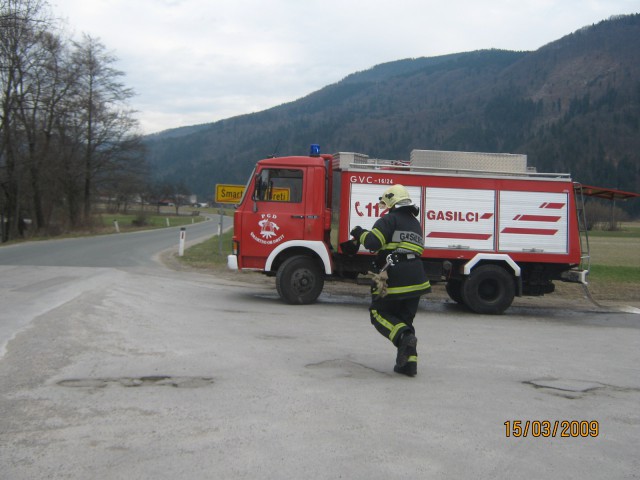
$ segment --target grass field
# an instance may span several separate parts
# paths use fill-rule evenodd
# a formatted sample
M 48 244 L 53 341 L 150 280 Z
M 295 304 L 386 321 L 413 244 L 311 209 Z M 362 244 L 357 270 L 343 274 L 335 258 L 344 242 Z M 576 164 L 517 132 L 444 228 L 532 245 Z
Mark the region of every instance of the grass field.
M 624 267 L 640 269 L 640 237 L 621 238 L 617 237 L 598 237 L 589 237 L 591 260 L 592 265 Z
M 128 214 L 99 212 L 92 215 L 92 224 L 71 230 L 62 230 L 51 235 L 40 235 L 28 236 L 23 239 L 12 240 L 18 242 L 26 240 L 39 241 L 54 238 L 67 238 L 116 233 L 122 233 L 136 231 L 181 226 L 204 221 L 205 217 L 195 214 L 190 210 L 183 209 L 177 217 L 174 210 L 158 213 L 155 208 L 153 212 L 149 211 L 142 214 L 140 212 Z
M 185 250 L 184 256 L 179 259 L 184 263 L 196 268 L 207 268 L 211 269 L 222 268 L 226 266 L 227 255 L 231 254 L 231 241 L 233 233 L 231 229 L 223 234 L 222 239 L 222 253 L 220 253 L 220 239 L 216 236 L 195 245 Z
M 94 217 L 94 228 L 115 231 L 115 222 L 117 221 L 120 231 L 129 231 L 141 229 L 146 229 L 163 228 L 169 226 L 181 226 L 198 222 L 203 221 L 204 217 L 193 215 L 182 215 L 178 216 L 165 214 L 149 214 L 147 213 L 143 215 L 137 214 L 99 214 Z
M 595 230 L 590 231 L 589 234 L 590 238 L 602 238 L 600 237 L 609 238 L 640 238 L 640 222 L 633 222 L 622 226 L 620 230 L 613 231 Z
M 591 260 L 591 267 L 589 277 L 589 288 L 594 296 L 601 299 L 622 299 L 640 301 L 640 226 L 638 222 L 623 225 L 620 231 L 589 231 L 589 241 Z

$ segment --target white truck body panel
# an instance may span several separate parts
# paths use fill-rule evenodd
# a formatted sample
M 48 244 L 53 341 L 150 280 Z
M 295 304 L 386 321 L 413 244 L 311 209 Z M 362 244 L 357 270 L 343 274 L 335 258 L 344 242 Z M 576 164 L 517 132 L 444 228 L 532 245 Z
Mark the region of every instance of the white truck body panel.
M 498 250 L 503 251 L 525 251 L 564 254 L 568 253 L 568 195 L 563 193 L 507 191 L 500 191 L 499 238 Z
M 386 211 L 379 206 L 379 198 L 386 187 L 376 184 L 351 184 L 350 198 L 349 225 L 349 230 L 358 225 L 370 231 L 375 222 Z M 415 204 L 421 209 L 422 203 L 422 198 L 421 187 L 406 186 L 410 195 Z
M 485 189 L 406 186 L 412 199 L 420 209 L 420 218 L 424 228 L 425 249 L 457 249 L 483 252 L 518 252 L 568 254 L 569 248 L 569 201 L 567 193 L 495 190 Z M 378 205 L 380 195 L 386 189 L 384 185 L 364 183 L 350 185 L 349 231 L 358 225 L 370 231 L 378 218 L 385 213 Z
M 445 188 L 426 188 L 425 197 L 425 248 L 462 248 L 482 251 L 495 249 L 495 207 L 496 191 L 490 190 Z

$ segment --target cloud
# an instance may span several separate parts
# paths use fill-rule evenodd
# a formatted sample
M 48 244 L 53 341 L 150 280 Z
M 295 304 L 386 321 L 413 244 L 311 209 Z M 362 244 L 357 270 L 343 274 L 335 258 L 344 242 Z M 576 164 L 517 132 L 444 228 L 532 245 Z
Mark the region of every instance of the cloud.
M 126 73 L 125 81 L 138 93 L 132 102 L 145 133 L 181 126 L 203 123 L 264 109 L 299 98 L 350 74 L 384 62 L 413 57 L 432 56 L 488 48 L 501 48 L 513 50 L 534 50 L 571 32 L 616 14 L 631 13 L 638 9 L 637 1 L 623 0 L 497 0 L 484 2 L 475 0 L 369 0 L 365 2 L 350 0 L 230 0 L 53 0 L 53 14 L 66 18 L 70 29 L 97 37 L 119 58 L 117 67 Z

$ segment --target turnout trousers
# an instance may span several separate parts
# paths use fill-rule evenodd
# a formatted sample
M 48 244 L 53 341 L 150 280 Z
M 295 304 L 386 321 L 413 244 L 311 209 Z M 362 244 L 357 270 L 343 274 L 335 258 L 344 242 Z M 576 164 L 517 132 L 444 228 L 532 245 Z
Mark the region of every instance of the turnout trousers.
M 405 298 L 396 298 L 392 295 L 382 297 L 374 295 L 369 309 L 371 322 L 378 332 L 387 338 L 397 347 L 400 339 L 405 332 L 409 332 L 415 335 L 415 330 L 413 326 L 413 321 L 418 309 L 420 298 L 419 296 Z

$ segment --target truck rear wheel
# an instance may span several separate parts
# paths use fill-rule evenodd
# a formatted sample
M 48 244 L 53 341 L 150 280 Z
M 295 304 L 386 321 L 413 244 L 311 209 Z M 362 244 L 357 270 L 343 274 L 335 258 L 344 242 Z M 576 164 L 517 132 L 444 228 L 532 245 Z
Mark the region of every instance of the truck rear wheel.
M 278 270 L 276 276 L 276 287 L 279 295 L 286 303 L 293 304 L 309 304 L 315 302 L 322 291 L 324 284 L 324 277 L 317 261 L 310 257 L 299 255 L 285 260 Z
M 476 313 L 487 314 L 502 314 L 511 304 L 515 295 L 515 287 L 512 275 L 508 273 L 505 269 L 497 265 L 484 265 L 473 270 L 469 277 L 466 278 L 462 286 L 462 298 L 466 306 Z

